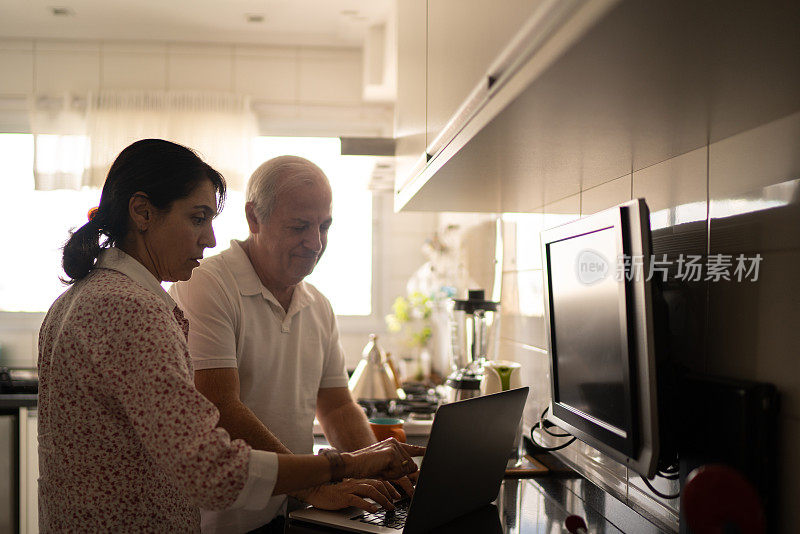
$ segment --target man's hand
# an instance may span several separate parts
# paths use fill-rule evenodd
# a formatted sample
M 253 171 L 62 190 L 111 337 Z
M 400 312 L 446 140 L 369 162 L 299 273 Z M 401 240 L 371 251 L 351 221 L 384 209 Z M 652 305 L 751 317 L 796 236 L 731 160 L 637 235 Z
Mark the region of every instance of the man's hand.
M 394 486 L 399 486 L 408 497 L 412 497 L 414 492 L 414 487 L 419 475 L 418 471 L 407 476 L 391 481 Z
M 345 472 L 354 478 L 377 477 L 384 479 L 392 480 L 404 477 L 417 471 L 417 467 L 411 456 L 422 456 L 425 452 L 425 448 L 397 441 L 395 438 L 390 438 L 350 453 L 340 453 L 345 464 Z
M 371 512 L 377 511 L 381 506 L 389 510 L 395 509 L 392 501 L 401 498 L 400 493 L 389 483 L 372 479 L 347 479 L 339 483 L 322 485 L 293 493 L 295 497 L 319 509 L 336 510 L 352 506 Z M 364 497 L 368 497 L 380 505 L 376 505 L 365 500 Z

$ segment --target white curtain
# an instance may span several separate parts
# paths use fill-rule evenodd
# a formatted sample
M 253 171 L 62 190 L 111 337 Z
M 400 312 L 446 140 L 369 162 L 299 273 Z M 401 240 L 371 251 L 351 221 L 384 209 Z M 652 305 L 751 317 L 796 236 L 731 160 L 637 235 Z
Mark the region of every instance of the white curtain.
M 85 172 L 89 159 L 89 143 L 86 134 L 86 98 L 67 94 L 46 96 L 42 95 L 32 98 L 29 104 L 29 120 L 31 132 L 34 136 L 34 172 L 35 186 L 37 190 L 53 190 L 62 189 L 79 190 L 86 180 Z
M 102 93 L 90 96 L 87 113 L 87 132 L 91 142 L 90 168 L 87 174 L 88 185 L 102 186 L 109 168 L 120 151 L 136 140 L 147 138 L 161 138 L 182 144 L 193 149 L 209 164 L 223 174 L 231 189 L 243 189 L 250 160 L 251 139 L 257 135 L 256 119 L 250 109 L 249 98 L 237 95 L 195 92 L 136 92 Z

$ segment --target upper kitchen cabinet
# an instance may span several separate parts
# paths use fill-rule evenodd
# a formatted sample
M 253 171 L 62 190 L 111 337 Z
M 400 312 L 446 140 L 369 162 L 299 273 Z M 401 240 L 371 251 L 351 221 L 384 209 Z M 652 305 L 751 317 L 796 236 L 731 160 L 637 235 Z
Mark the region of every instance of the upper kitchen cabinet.
M 418 173 L 438 147 L 435 140 L 445 138 L 447 124 L 478 83 L 486 79 L 486 71 L 502 49 L 530 16 L 543 4 L 543 0 L 506 0 L 500 10 L 495 2 L 487 0 L 398 0 L 396 4 L 397 20 L 398 71 L 395 131 L 397 188 L 404 186 L 404 181 Z
M 409 210 L 514 212 L 535 210 L 547 204 L 800 110 L 800 18 L 800 3 L 777 0 L 756 3 L 748 2 L 676 0 L 556 0 L 534 3 L 527 18 L 518 4 L 494 3 L 495 10 L 513 12 L 519 23 L 518 31 L 507 30 L 504 43 L 475 36 L 473 47 L 461 51 L 476 26 L 467 27 L 465 2 L 441 2 L 454 8 L 449 19 L 438 11 L 438 1 L 428 1 L 427 68 L 427 158 L 410 177 L 399 172 L 395 208 Z M 470 61 L 480 52 L 482 66 Z M 454 71 L 474 68 L 470 75 Z
M 395 107 L 396 169 L 397 182 L 396 187 L 404 185 L 403 179 L 413 177 L 425 164 L 426 130 L 426 21 L 427 0 L 397 0 L 396 5 L 397 27 L 397 95 Z
M 441 146 L 437 139 L 461 105 L 478 85 L 484 85 L 488 91 L 487 73 L 492 63 L 511 38 L 544 0 L 505 0 L 499 3 L 495 0 L 427 0 L 427 95 L 426 103 L 427 117 L 426 138 L 428 154 L 434 155 Z

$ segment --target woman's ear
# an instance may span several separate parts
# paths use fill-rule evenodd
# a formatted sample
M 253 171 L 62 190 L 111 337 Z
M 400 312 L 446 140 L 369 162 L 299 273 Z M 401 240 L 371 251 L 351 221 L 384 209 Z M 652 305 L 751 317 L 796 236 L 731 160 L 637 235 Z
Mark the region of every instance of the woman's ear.
M 142 192 L 135 192 L 129 200 L 129 215 L 133 223 L 133 227 L 140 232 L 145 232 L 148 228 L 153 217 L 154 212 L 153 207 L 149 200 L 148 196 Z

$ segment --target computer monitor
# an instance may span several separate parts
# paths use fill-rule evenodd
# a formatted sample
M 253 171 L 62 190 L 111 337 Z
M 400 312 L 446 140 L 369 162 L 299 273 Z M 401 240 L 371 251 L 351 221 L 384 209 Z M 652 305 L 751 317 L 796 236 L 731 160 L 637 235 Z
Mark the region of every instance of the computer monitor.
M 651 284 L 649 209 L 642 198 L 542 232 L 542 245 L 544 269 L 546 327 L 551 368 L 552 399 L 547 419 L 588 444 L 644 476 L 652 478 L 656 472 L 659 452 L 657 385 L 653 316 L 653 292 Z

